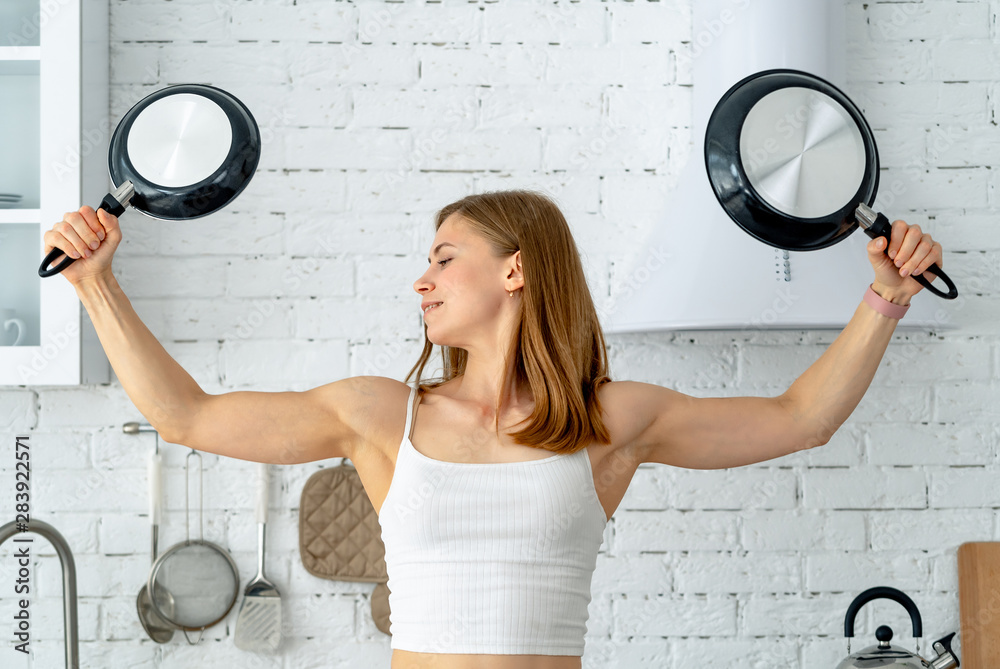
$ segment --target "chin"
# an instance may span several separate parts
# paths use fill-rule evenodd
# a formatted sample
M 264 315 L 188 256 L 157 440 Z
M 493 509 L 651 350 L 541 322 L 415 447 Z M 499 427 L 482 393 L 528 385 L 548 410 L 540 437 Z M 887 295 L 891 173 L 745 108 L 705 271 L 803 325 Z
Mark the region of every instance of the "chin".
M 434 345 L 443 347 L 447 346 L 453 348 L 462 346 L 462 344 L 447 335 L 448 334 L 435 333 L 430 329 L 425 327 L 425 334 L 428 340 Z

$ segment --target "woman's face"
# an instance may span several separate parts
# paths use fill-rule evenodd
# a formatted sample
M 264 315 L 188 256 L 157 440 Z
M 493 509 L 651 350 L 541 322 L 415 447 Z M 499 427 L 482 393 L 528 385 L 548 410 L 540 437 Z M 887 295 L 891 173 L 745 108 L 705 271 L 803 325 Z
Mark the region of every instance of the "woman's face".
M 422 314 L 427 330 L 428 339 L 434 344 L 472 350 L 479 343 L 486 348 L 496 346 L 502 326 L 516 313 L 515 302 L 521 297 L 517 292 L 512 299 L 507 291 L 516 290 L 523 284 L 519 265 L 520 251 L 507 258 L 496 258 L 491 255 L 487 242 L 472 231 L 456 213 L 446 219 L 437 232 L 431 246 L 428 269 L 414 284 L 414 289 L 421 297 L 421 303 L 441 302 L 441 304 Z

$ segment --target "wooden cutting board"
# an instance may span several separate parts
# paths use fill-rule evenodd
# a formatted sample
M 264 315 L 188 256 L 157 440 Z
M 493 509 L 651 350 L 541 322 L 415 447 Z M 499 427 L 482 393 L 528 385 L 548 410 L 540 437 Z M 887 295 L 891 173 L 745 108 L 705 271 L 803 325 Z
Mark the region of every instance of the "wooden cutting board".
M 1000 542 L 974 542 L 962 544 L 958 551 L 959 589 L 961 636 L 961 666 L 965 669 L 997 669 L 1000 665 Z

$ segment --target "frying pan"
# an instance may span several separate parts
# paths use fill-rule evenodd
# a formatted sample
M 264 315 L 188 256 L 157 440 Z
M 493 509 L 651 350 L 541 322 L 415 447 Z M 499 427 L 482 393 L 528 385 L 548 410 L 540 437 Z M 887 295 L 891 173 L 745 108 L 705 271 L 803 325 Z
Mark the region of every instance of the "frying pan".
M 891 225 L 885 216 L 872 210 L 879 182 L 879 158 L 873 134 L 861 111 L 843 92 L 822 78 L 798 70 L 774 69 L 755 73 L 734 84 L 718 102 L 707 124 L 704 151 L 708 176 L 717 199 L 731 219 L 748 234 L 765 243 L 784 250 L 805 251 L 822 249 L 843 240 L 860 225 L 870 237 L 890 239 Z M 912 278 L 940 298 L 954 299 L 958 293 L 953 282 L 936 263 Z M 941 291 L 924 276 L 928 271 L 948 284 L 948 293 Z
M 116 189 L 105 196 L 98 208 L 119 217 L 129 205 L 141 213 L 158 220 L 187 220 L 206 216 L 226 206 L 247 186 L 257 167 L 261 145 L 259 129 L 248 108 L 234 96 L 218 88 L 199 84 L 182 84 L 163 88 L 145 97 L 128 111 L 118 124 L 110 141 L 108 159 L 110 177 Z M 77 259 L 67 256 L 55 268 L 47 268 L 63 251 L 54 247 L 44 258 L 38 272 L 40 277 L 48 277 L 61 272 Z

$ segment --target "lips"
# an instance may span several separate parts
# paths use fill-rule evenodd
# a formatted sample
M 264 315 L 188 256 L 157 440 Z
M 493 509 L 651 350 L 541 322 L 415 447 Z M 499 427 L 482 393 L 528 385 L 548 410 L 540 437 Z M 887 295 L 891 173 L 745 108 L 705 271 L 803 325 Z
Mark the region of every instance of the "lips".
M 438 306 L 442 304 L 442 302 L 439 302 L 428 305 L 428 307 L 424 309 L 423 314 L 426 315 L 429 311 L 434 309 Z

